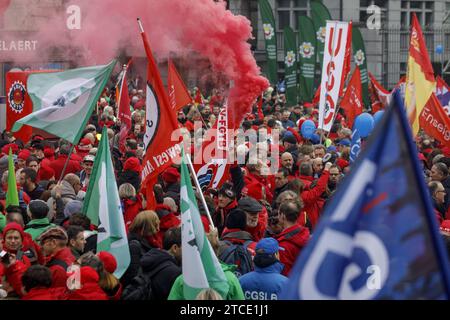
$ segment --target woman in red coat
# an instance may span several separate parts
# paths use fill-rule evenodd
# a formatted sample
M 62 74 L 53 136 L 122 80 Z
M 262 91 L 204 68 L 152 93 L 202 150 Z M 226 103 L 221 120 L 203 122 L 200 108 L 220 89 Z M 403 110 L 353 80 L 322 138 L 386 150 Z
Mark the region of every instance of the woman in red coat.
M 80 272 L 81 288 L 73 291 L 68 294 L 68 300 L 108 300 L 108 297 L 99 284 L 99 276 L 96 270 L 91 267 L 87 266 L 80 267 Z
M 140 212 L 144 210 L 142 202 L 142 198 L 141 195 L 136 195 L 136 189 L 129 183 L 125 183 L 119 186 L 119 196 L 121 200 L 123 210 L 125 226 L 128 234 L 128 229 L 134 219 Z

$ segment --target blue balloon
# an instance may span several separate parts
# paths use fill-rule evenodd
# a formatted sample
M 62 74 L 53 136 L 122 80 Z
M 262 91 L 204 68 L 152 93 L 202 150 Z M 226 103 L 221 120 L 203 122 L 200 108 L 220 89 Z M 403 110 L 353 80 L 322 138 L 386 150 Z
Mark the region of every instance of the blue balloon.
M 436 46 L 435 51 L 437 54 L 442 54 L 443 52 L 443 46 L 439 44 L 439 45 Z
M 304 138 L 309 139 L 310 139 L 313 134 L 315 133 L 316 129 L 316 127 L 313 121 L 311 120 L 307 120 L 305 121 L 304 121 L 301 127 L 301 133 Z
M 363 113 L 356 117 L 353 128 L 353 132 L 356 128 L 361 138 L 366 138 L 370 134 L 373 129 L 374 125 L 374 118 L 368 113 Z
M 384 114 L 384 110 L 381 110 L 377 112 L 373 115 L 374 123 L 374 125 L 377 125 L 379 121 L 380 121 Z

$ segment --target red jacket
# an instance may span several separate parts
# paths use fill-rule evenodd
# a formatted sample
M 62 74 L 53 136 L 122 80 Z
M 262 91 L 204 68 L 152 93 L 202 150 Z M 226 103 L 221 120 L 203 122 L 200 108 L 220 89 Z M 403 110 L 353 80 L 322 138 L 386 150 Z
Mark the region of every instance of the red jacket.
M 247 187 L 251 186 L 253 188 L 260 188 L 260 189 L 264 188 L 265 190 L 266 201 L 269 203 L 272 203 L 273 199 L 272 189 L 272 185 L 271 180 L 262 176 L 258 176 L 248 172 L 244 177 L 244 182 Z
M 173 227 L 177 227 L 181 224 L 181 220 L 176 216 L 174 212 L 171 212 L 171 208 L 167 206 L 162 204 L 158 204 L 155 209 L 156 211 L 161 210 L 162 210 L 170 212 L 171 213 L 166 214 L 160 218 L 160 231 L 158 232 L 158 236 L 162 244 L 165 232 L 169 229 Z
M 123 205 L 124 218 L 125 226 L 128 234 L 128 229 L 131 224 L 136 216 L 143 210 L 142 201 L 141 195 L 137 195 L 135 200 L 131 199 L 125 199 L 122 201 Z
M 228 214 L 234 209 L 238 206 L 238 204 L 236 200 L 234 200 L 228 204 L 225 208 L 219 208 L 218 206 L 212 217 L 215 226 L 218 230 L 220 235 L 225 227 L 225 224 Z
M 68 294 L 68 300 L 109 300 L 108 296 L 98 284 L 99 280 L 99 276 L 96 270 L 90 267 L 84 266 L 80 268 L 80 276 L 81 288 L 73 291 Z
M 22 300 L 65 300 L 66 295 L 65 293 L 65 289 L 63 288 L 52 288 L 38 287 L 32 289 L 22 297 Z
M 301 251 L 307 243 L 309 239 L 310 234 L 308 229 L 298 225 L 294 225 L 284 230 L 279 234 L 274 237 L 279 241 L 279 246 L 286 250 L 279 250 L 280 258 L 280 262 L 284 264 L 284 268 L 282 272 L 283 275 L 288 276 L 289 273 Z
M 324 202 L 321 198 L 322 193 L 325 192 L 329 177 L 329 171 L 324 170 L 321 176 L 318 180 L 317 185 L 309 190 L 304 191 L 301 193 L 301 197 L 304 203 L 304 211 L 306 211 L 308 217 L 311 223 L 312 228 L 314 228 L 318 221 Z M 298 218 L 301 219 L 301 217 Z
M 4 268 L 4 274 L 6 277 L 7 282 L 12 286 L 14 290 L 19 296 L 23 296 L 22 287 L 22 280 L 21 282 L 22 277 L 26 270 L 30 267 L 30 263 L 27 257 L 25 255 L 22 259 L 22 261 L 19 260 L 15 263 L 7 268 Z
M 76 261 L 76 260 L 71 251 L 67 246 L 57 252 L 53 255 L 47 259 L 46 265 L 52 273 L 52 288 L 62 287 L 66 287 L 67 277 L 66 269 L 62 266 L 56 263 L 58 260 L 64 262 L 68 267 Z
M 304 190 L 308 190 L 309 189 L 311 184 L 314 180 L 315 179 L 311 176 L 298 175 L 300 176 L 298 177 L 304 184 Z
M 63 170 L 65 163 L 67 159 L 67 155 L 61 155 L 55 160 L 50 162 L 49 166 L 55 171 L 55 179 L 59 179 Z M 76 173 L 82 170 L 80 163 L 80 162 L 70 159 L 68 162 L 67 167 L 64 174 L 72 173 Z

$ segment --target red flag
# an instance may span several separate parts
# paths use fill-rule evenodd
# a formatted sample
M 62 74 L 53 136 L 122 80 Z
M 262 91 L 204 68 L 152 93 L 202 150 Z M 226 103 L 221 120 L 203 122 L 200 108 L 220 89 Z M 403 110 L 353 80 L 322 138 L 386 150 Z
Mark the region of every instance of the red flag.
M 28 76 L 34 73 L 49 72 L 53 72 L 56 70 L 42 70 L 38 71 L 10 72 L 6 74 L 6 129 L 9 132 L 16 121 L 30 114 L 33 110 L 33 105 L 27 91 L 27 82 Z M 14 137 L 21 140 L 25 143 L 27 143 L 31 137 L 33 130 L 38 130 L 24 124 L 19 131 L 13 133 Z
M 228 133 L 231 125 L 228 120 L 228 106 L 225 102 L 225 106 L 221 109 L 217 119 L 212 129 L 207 131 L 208 135 L 205 139 L 201 150 L 195 154 L 194 161 L 194 169 L 197 174 L 197 178 L 203 191 L 210 187 L 216 189 L 220 188 L 224 182 L 229 179 L 229 169 L 232 163 L 228 163 L 228 151 L 230 147 Z
M 441 142 L 447 147 L 450 147 L 450 119 L 445 112 L 435 94 L 433 93 L 424 108 L 419 118 L 420 127 L 422 127 L 425 132 Z
M 171 108 L 160 74 L 155 61 L 153 57 L 149 42 L 145 33 L 138 19 L 145 50 L 148 61 L 147 72 L 146 115 L 146 128 L 144 136 L 144 143 L 146 152 L 143 159 L 141 179 L 147 191 L 147 209 L 153 209 L 156 205 L 153 192 L 153 186 L 156 182 L 159 175 L 172 164 L 174 159 L 178 157 L 181 151 L 178 141 L 172 141 L 171 136 L 174 131 L 178 129 L 177 121 L 174 113 Z
M 321 89 L 320 91 L 321 86 L 319 85 L 314 95 L 312 102 L 312 104 L 316 105 L 319 104 L 320 100 L 320 93 Z
M 129 67 L 132 62 L 132 58 L 130 60 L 126 66 L 124 71 L 123 76 L 121 83 L 119 94 L 118 107 L 119 105 L 118 117 L 123 125 L 124 123 L 125 125 L 129 130 L 131 127 L 131 122 L 132 124 L 131 118 L 130 101 L 129 97 L 127 81 L 126 77 L 127 73 Z
M 126 77 L 127 73 L 129 67 L 132 62 L 131 58 L 124 70 L 120 88 L 118 91 L 118 85 L 116 88 L 116 93 L 119 92 L 118 95 L 119 99 L 116 101 L 119 107 L 118 116 L 121 122 L 121 127 L 119 135 L 119 150 L 123 153 L 125 153 L 125 146 L 126 138 L 131 128 L 132 121 L 131 120 L 130 100 L 129 97 L 128 86 Z
M 171 106 L 176 112 L 188 104 L 192 103 L 192 99 L 183 81 L 171 59 L 168 59 L 168 94 Z
M 201 93 L 199 88 L 197 88 L 196 96 L 195 97 L 194 102 L 196 105 L 203 104 L 202 94 Z
M 343 91 L 344 85 L 346 81 L 347 77 L 350 72 L 351 68 L 352 44 L 352 21 L 349 22 L 347 41 L 346 44 L 346 50 L 344 60 L 343 72 L 342 76 L 341 87 L 339 92 L 339 96 L 341 96 Z
M 347 123 L 349 128 L 352 128 L 354 120 L 358 115 L 362 113 L 363 109 L 362 96 L 361 77 L 359 68 L 355 68 L 355 69 L 347 87 L 346 91 L 343 98 L 341 102 L 341 107 L 345 110 L 346 118 Z
M 263 95 L 261 95 L 257 100 L 257 106 L 258 116 L 259 120 L 263 120 L 264 119 L 264 115 L 262 110 L 263 100 Z
M 439 76 L 436 79 L 436 93 L 437 95 L 444 94 L 449 91 L 450 91 L 450 89 L 449 87 L 443 79 Z
M 370 78 L 369 87 L 369 91 L 372 104 L 372 112 L 374 113 L 385 108 L 389 105 L 391 96 L 391 93 L 382 86 L 370 72 L 369 73 L 369 80 Z

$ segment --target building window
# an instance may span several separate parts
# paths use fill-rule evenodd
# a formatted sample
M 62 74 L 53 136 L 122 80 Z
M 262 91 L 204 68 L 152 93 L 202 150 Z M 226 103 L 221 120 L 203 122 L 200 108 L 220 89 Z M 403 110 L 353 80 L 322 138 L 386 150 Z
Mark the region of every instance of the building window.
M 277 0 L 276 5 L 278 17 L 278 31 L 282 31 L 286 26 L 290 26 L 294 31 L 298 30 L 298 17 L 304 15 L 308 15 L 310 8 L 308 0 Z
M 387 16 L 388 5 L 388 1 L 386 0 L 360 0 L 360 9 L 359 22 L 364 24 L 367 20 L 372 14 L 367 13 L 367 8 L 371 6 L 371 5 L 375 5 L 379 7 L 381 10 L 381 21 L 382 25 L 385 24 Z
M 416 13 L 419 23 L 423 26 L 431 26 L 434 22 L 434 1 L 405 1 L 401 0 L 401 22 L 402 28 L 409 28 L 412 20 L 413 13 Z

